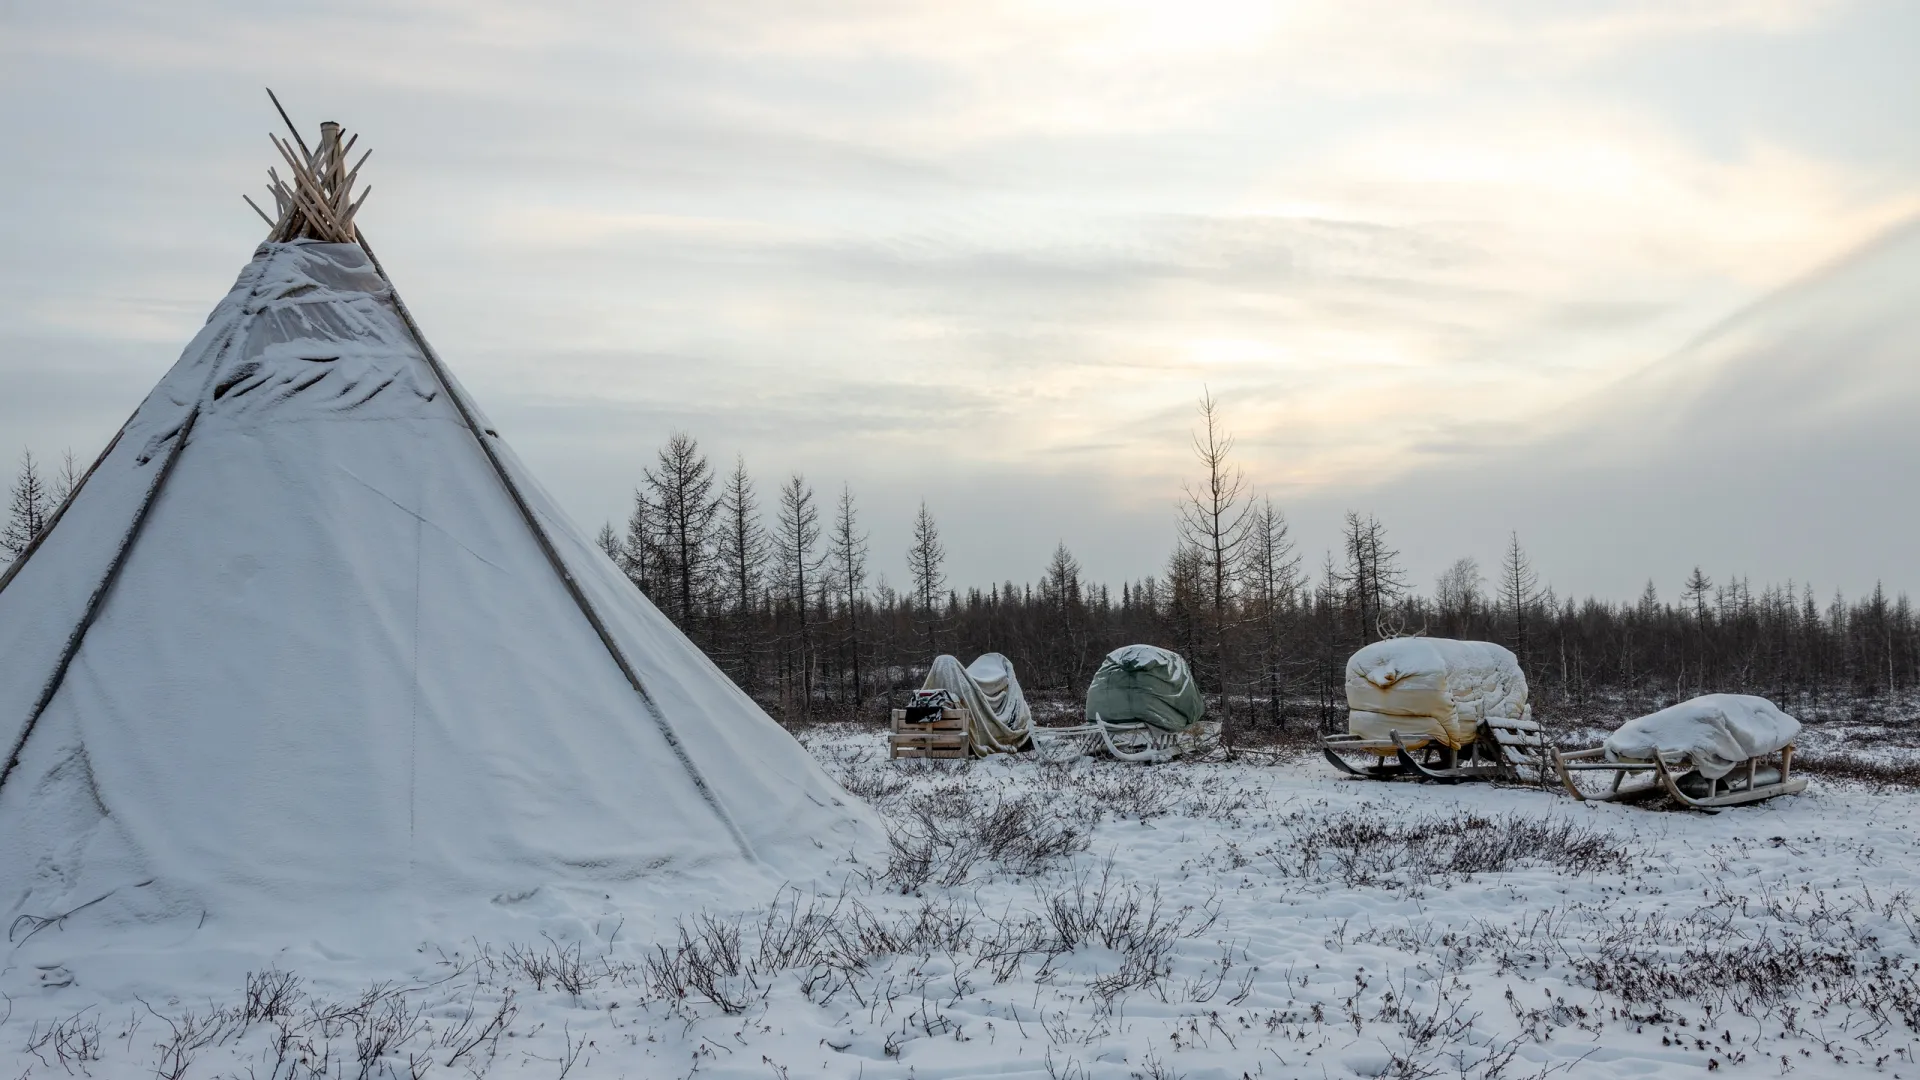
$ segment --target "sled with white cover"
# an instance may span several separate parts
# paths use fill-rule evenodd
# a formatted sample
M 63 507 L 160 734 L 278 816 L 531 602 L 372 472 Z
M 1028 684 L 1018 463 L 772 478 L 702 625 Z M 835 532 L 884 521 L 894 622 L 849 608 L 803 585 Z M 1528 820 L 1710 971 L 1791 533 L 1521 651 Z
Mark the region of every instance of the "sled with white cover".
M 1532 720 L 1525 679 L 1512 653 L 1493 643 L 1416 637 L 1378 641 L 1359 650 L 1347 664 L 1348 732 L 1322 737 L 1322 750 L 1329 763 L 1347 774 L 1368 779 L 1420 778 L 1445 782 L 1525 778 L 1524 769 L 1543 779 L 1544 754 L 1540 726 Z
M 1570 753 L 1552 752 L 1560 782 L 1577 800 L 1626 801 L 1666 796 L 1686 808 L 1707 809 L 1749 803 L 1805 790 L 1807 779 L 1791 775 L 1791 764 L 1800 723 L 1764 698 L 1748 695 L 1710 693 L 1628 722 L 1608 737 L 1600 747 Z M 1612 773 L 1611 784 L 1598 794 L 1578 786 L 1576 773 Z

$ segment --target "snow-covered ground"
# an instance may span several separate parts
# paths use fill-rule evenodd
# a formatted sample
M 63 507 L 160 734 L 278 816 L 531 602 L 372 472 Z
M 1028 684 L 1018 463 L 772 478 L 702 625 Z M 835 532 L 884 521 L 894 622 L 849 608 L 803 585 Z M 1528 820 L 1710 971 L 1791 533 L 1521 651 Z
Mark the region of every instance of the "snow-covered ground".
M 269 953 L 126 952 L 43 967 L 16 958 L 0 976 L 0 1067 L 4 1076 L 305 1077 L 850 1077 L 1457 1077 L 1920 1074 L 1919 796 L 1816 780 L 1806 794 L 1712 816 L 1580 803 L 1525 788 L 1368 783 L 1342 778 L 1315 758 L 1136 766 L 1102 762 L 889 763 L 874 731 L 819 729 L 805 740 L 830 771 L 879 810 L 895 832 L 891 857 L 846 858 L 835 875 L 798 889 L 715 880 L 656 890 L 652 901 L 536 904 L 463 940 L 429 941 L 399 960 L 304 944 Z M 63 934 L 58 925 L 13 928 L 13 937 Z

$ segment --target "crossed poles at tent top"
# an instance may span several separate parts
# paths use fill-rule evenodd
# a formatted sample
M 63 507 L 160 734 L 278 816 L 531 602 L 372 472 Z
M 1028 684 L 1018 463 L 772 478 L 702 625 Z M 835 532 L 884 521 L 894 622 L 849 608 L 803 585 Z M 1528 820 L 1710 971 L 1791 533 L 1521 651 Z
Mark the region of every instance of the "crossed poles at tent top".
M 287 242 L 299 239 L 312 239 L 337 243 L 353 243 L 358 239 L 354 218 L 372 188 L 364 187 L 356 200 L 350 192 L 372 149 L 368 149 L 350 169 L 345 162 L 359 135 L 343 139 L 344 132 L 338 122 L 322 122 L 318 145 L 310 151 L 289 120 L 292 143 L 270 132 L 269 137 L 291 171 L 291 183 L 269 167 L 270 187 L 278 213 L 271 217 L 247 196 L 242 197 L 270 227 L 268 242 Z

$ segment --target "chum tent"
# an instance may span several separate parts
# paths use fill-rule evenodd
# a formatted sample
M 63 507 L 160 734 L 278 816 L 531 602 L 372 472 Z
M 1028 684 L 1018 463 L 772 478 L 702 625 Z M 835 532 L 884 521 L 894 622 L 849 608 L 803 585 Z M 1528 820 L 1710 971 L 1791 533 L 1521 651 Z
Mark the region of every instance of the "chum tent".
M 956 657 L 944 654 L 936 658 L 923 685 L 926 690 L 944 689 L 954 694 L 969 712 L 969 745 L 975 754 L 1018 752 L 1031 747 L 1032 715 L 1011 663 L 1003 654 L 988 653 L 980 656 L 970 665 L 962 666 Z
M 280 187 L 273 231 L 180 358 L 136 410 L 35 543 L 0 581 L 0 925 L 118 926 L 172 918 L 244 922 L 250 913 L 355 912 L 380 895 L 455 899 L 524 896 L 547 885 L 601 886 L 728 864 L 801 875 L 878 836 L 878 822 L 654 607 L 557 506 L 434 353 L 356 228 L 339 128 L 328 124 L 315 151 L 286 145 L 295 178 Z

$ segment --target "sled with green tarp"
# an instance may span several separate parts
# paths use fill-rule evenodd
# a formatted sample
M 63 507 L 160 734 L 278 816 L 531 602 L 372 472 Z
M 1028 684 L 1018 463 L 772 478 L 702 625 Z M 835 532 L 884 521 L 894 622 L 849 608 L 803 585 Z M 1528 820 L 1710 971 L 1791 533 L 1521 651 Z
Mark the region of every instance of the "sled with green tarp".
M 1177 653 L 1156 646 L 1135 644 L 1115 650 L 1104 659 L 1094 675 L 1087 692 L 1085 725 L 1050 731 L 1056 745 L 1077 746 L 1076 752 L 1092 751 L 1096 743 L 1116 759 L 1127 761 L 1163 761 L 1179 755 L 1197 732 L 1196 726 L 1204 714 L 1204 703 L 1187 661 Z

